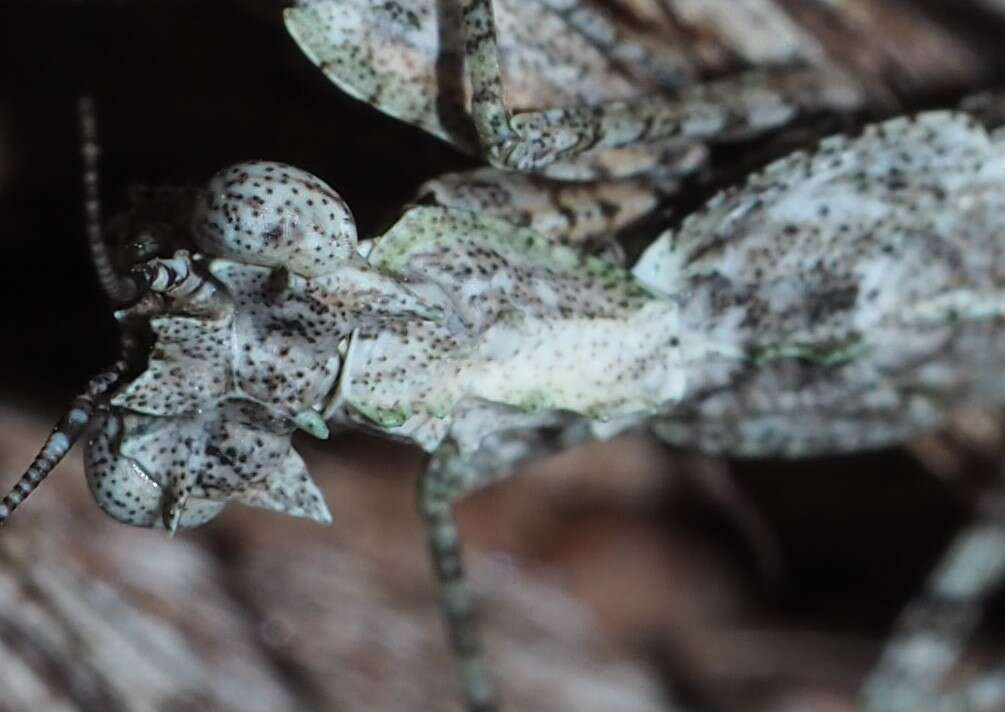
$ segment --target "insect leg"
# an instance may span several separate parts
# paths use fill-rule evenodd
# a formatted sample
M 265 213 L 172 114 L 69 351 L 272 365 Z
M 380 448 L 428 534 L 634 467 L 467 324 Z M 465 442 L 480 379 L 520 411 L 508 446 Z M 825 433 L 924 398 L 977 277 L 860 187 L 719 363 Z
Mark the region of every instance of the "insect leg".
M 574 106 L 511 114 L 505 101 L 491 0 L 465 0 L 463 24 L 467 65 L 472 85 L 472 117 L 486 158 L 499 167 L 526 172 L 538 171 L 560 160 L 568 160 L 593 149 L 613 149 L 666 140 L 689 141 L 742 138 L 784 124 L 801 112 L 830 108 L 849 110 L 861 100 L 860 91 L 839 70 L 805 64 L 751 72 L 686 87 L 673 94 L 659 94 L 589 106 Z
M 866 682 L 862 694 L 863 708 L 870 711 L 897 712 L 932 708 L 934 700 L 939 698 L 940 683 L 960 657 L 966 642 L 979 623 L 984 603 L 1005 578 L 1005 482 L 1000 482 L 983 496 L 976 521 L 965 528 L 955 539 L 931 576 L 921 597 L 910 603 L 900 618 L 892 638 L 887 644 L 877 666 Z
M 494 712 L 498 707 L 493 680 L 484 658 L 473 596 L 465 577 L 459 532 L 452 504 L 463 496 L 512 473 L 523 463 L 558 451 L 576 441 L 574 436 L 567 436 L 557 421 L 550 426 L 519 428 L 485 435 L 473 452 L 463 453 L 454 440 L 447 440 L 433 453 L 419 482 L 419 508 L 425 520 L 433 568 L 439 584 L 447 634 L 460 676 L 466 705 L 471 712 Z
M 465 576 L 459 531 L 453 509 L 453 501 L 482 484 L 465 477 L 454 465 L 458 457 L 456 450 L 452 445 L 443 445 L 431 458 L 419 482 L 419 500 L 421 513 L 426 521 L 428 542 L 434 570 L 440 589 L 441 601 L 448 637 L 459 673 L 465 702 L 470 712 L 493 712 L 497 707 L 494 685 L 483 654 L 473 596 Z

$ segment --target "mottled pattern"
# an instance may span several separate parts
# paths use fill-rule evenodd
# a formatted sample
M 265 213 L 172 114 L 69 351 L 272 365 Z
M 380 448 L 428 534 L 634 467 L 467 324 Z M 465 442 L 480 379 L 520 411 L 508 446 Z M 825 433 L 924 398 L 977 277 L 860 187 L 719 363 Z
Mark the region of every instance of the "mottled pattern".
M 637 283 L 621 268 L 561 245 L 563 228 L 548 236 L 515 224 L 520 216 L 502 211 L 506 221 L 472 211 L 492 212 L 495 191 L 510 191 L 499 205 L 536 199 L 527 182 L 502 180 L 494 173 L 474 174 L 469 185 L 450 178 L 431 187 L 468 208 L 416 207 L 362 253 L 346 253 L 322 275 L 309 278 L 281 266 L 258 266 L 222 259 L 191 262 L 192 277 L 176 282 L 160 303 L 137 305 L 134 318 L 147 318 L 157 337 L 148 369 L 112 402 L 146 420 L 162 419 L 164 431 L 196 442 L 189 479 L 173 481 L 160 497 L 183 502 L 193 493 L 253 500 L 236 482 L 260 483 L 261 472 L 234 471 L 226 488 L 211 485 L 205 442 L 188 433 L 193 429 L 226 439 L 230 407 L 260 409 L 285 436 L 298 426 L 321 438 L 328 433 L 319 413 L 339 425 L 360 425 L 414 440 L 431 452 L 449 439 L 470 466 L 465 487 L 536 449 L 521 433 L 567 429 L 566 442 L 584 437 L 583 422 L 592 421 L 594 435 L 607 435 L 650 418 L 657 433 L 674 443 L 739 454 L 810 454 L 875 446 L 907 438 L 937 424 L 948 405 L 981 395 L 992 401 L 1005 397 L 997 372 L 1005 342 L 996 332 L 1005 307 L 1002 285 L 1002 184 L 1005 166 L 1001 143 L 965 114 L 933 113 L 868 127 L 860 137 L 826 139 L 815 152 L 794 154 L 714 199 L 650 248 L 633 270 Z M 159 488 L 176 465 L 147 452 L 143 470 Z M 145 431 L 127 420 L 119 455 L 127 455 Z M 257 180 L 255 171 L 240 166 L 223 174 Z M 248 189 L 241 181 L 219 189 L 237 194 Z M 244 419 L 241 429 L 255 431 L 261 418 Z M 204 269 L 203 283 L 179 292 Z M 273 476 L 278 484 L 290 475 L 280 467 Z M 268 164 L 285 176 L 293 170 Z
M 619 231 L 657 208 L 664 193 L 672 189 L 642 178 L 608 182 L 571 183 L 535 176 L 484 168 L 468 172 L 448 174 L 427 182 L 418 190 L 418 203 L 428 202 L 505 220 L 517 226 L 528 228 L 559 243 L 577 247 L 591 253 L 606 253 L 617 248 L 616 236 Z
M 309 278 L 334 270 L 354 253 L 356 244 L 355 223 L 346 204 L 331 188 L 307 172 L 282 164 L 267 162 L 251 162 L 237 165 L 215 174 L 197 200 L 192 221 L 195 242 L 206 254 L 254 265 L 281 267 Z
M 237 165 L 216 175 L 200 195 L 192 222 L 196 242 L 218 257 L 209 261 L 180 251 L 171 259 L 153 259 L 140 266 L 152 290 L 138 305 L 119 314 L 128 328 L 149 327 L 155 340 L 145 369 L 111 399 L 114 411 L 92 448 L 88 474 L 99 503 L 118 519 L 143 526 L 157 520 L 169 529 L 200 524 L 220 511 L 216 503 L 231 499 L 327 522 L 327 510 L 297 455 L 290 449 L 289 434 L 298 427 L 318 438 L 329 433 L 319 413 L 334 389 L 340 366 L 339 345 L 357 328 L 379 329 L 395 319 L 439 318 L 441 313 L 401 283 L 372 269 L 356 251 L 355 227 L 339 196 L 316 178 L 286 165 L 257 162 Z
M 470 174 L 471 185 L 450 177 L 428 187 L 434 199 L 461 207 L 422 206 L 409 209 L 385 235 L 358 245 L 350 216 L 332 190 L 311 175 L 277 164 L 243 164 L 217 175 L 199 201 L 192 224 L 196 240 L 213 259 L 183 251 L 145 262 L 132 273 L 150 292 L 119 316 L 130 329 L 147 326 L 156 338 L 146 371 L 116 396 L 87 455 L 88 482 L 100 506 L 119 521 L 171 530 L 208 522 L 229 499 L 327 523 L 329 512 L 289 439 L 296 427 L 325 438 L 329 426 L 356 426 L 411 440 L 434 455 L 420 483 L 420 497 L 450 636 L 469 710 L 495 710 L 492 682 L 482 659 L 472 599 L 464 578 L 453 500 L 512 470 L 518 463 L 584 439 L 647 425 L 668 442 L 741 455 L 806 455 L 868 448 L 902 440 L 937 425 L 949 406 L 969 400 L 1005 401 L 1000 365 L 1005 354 L 1003 269 L 1005 139 L 964 114 L 932 113 L 868 127 L 860 136 L 827 138 L 814 152 L 793 154 L 716 197 L 651 246 L 632 272 L 561 243 L 584 240 L 575 228 L 599 219 L 578 205 L 574 189 L 541 199 L 536 179 L 507 180 L 495 173 Z M 520 224 L 546 223 L 549 207 L 566 221 L 543 234 Z M 69 447 L 58 434 L 41 456 L 43 464 Z M 599 218 L 618 225 L 618 210 Z M 722 89 L 702 84 L 696 93 Z
M 388 2 L 372 0 L 307 0 L 286 11 L 286 26 L 303 51 L 344 91 L 381 109 L 386 113 L 472 150 L 477 150 L 477 140 L 467 117 L 471 90 L 465 74 L 460 2 L 430 2 L 426 0 L 395 0 Z M 592 103 L 635 95 L 640 87 L 622 74 L 592 45 L 554 13 L 533 0 L 505 0 L 498 4 L 502 61 L 507 81 L 507 95 L 517 108 L 533 108 L 553 103 L 564 104 Z
M 309 295 L 306 281 L 294 274 L 279 275 L 283 282 L 277 285 L 271 270 L 218 259 L 212 266 L 212 271 L 235 301 L 235 322 L 231 332 L 230 366 L 233 370 L 235 390 L 256 401 L 268 404 L 274 411 L 291 417 L 318 404 L 333 384 L 340 362 L 337 351 L 338 342 L 352 330 L 347 313 L 327 312 Z
M 149 355 L 146 369 L 116 394 L 113 402 L 116 406 L 151 415 L 169 415 L 194 410 L 206 403 L 213 403 L 233 387 L 229 364 L 232 354 L 231 336 L 233 328 L 232 304 L 221 301 L 219 311 L 194 315 L 192 311 L 186 314 L 160 314 L 149 319 L 149 325 L 155 336 L 155 344 Z M 191 307 L 192 301 L 187 299 L 185 307 Z
M 340 364 L 337 345 L 356 328 L 363 325 L 378 327 L 393 319 L 411 316 L 423 318 L 436 316 L 436 310 L 426 305 L 405 287 L 368 268 L 355 254 L 340 270 L 309 280 L 292 273 L 282 273 L 223 260 L 214 260 L 210 269 L 234 299 L 237 314 L 232 331 L 233 377 L 237 391 L 290 417 L 310 408 L 320 408 L 326 394 L 333 386 Z
M 553 0 L 542 2 L 509 0 L 431 3 L 425 0 L 397 0 L 391 3 L 303 0 L 286 12 L 287 27 L 304 52 L 343 90 L 387 113 L 482 154 L 496 166 L 571 180 L 586 180 L 660 171 L 672 155 L 699 141 L 743 138 L 779 126 L 803 111 L 849 109 L 861 101 L 861 92 L 845 75 L 826 62 L 820 47 L 772 4 L 750 0 L 741 4 L 741 15 L 729 14 L 722 3 L 701 12 L 691 2 L 672 10 L 682 22 L 704 26 L 711 22 L 720 30 L 718 39 L 752 64 L 773 67 L 766 71 L 741 73 L 706 84 L 696 84 L 699 71 L 683 55 L 667 57 L 592 6 Z M 745 18 L 754 24 L 756 32 L 739 32 Z M 650 72 L 635 68 L 651 62 Z
M 438 293 L 451 317 L 437 323 L 412 321 L 355 336 L 350 346 L 340 386 L 340 402 L 384 428 L 396 428 L 428 418 L 449 419 L 459 404 L 471 398 L 527 412 L 569 410 L 601 419 L 650 410 L 677 399 L 683 388 L 677 368 L 677 304 L 652 297 L 637 287 L 622 269 L 553 244 L 534 232 L 470 213 L 436 208 L 417 208 L 407 212 L 370 253 L 371 264 L 404 278 L 427 283 L 423 293 Z
M 634 269 L 639 280 L 682 300 L 681 329 L 690 388 L 684 406 L 656 425 L 659 432 L 675 442 L 719 452 L 797 455 L 874 447 L 899 441 L 937 425 L 950 404 L 979 396 L 992 401 L 1001 397 L 1000 365 L 1005 349 L 999 321 L 1005 314 L 1005 253 L 1000 238 L 1005 230 L 1005 147 L 967 115 L 932 112 L 913 119 L 898 119 L 866 129 L 859 138 L 827 138 L 815 152 L 791 155 L 720 196 L 652 246 Z
M 642 87 L 654 86 L 665 89 L 674 89 L 691 82 L 700 74 L 694 55 L 682 42 L 676 42 L 663 33 L 664 28 L 639 13 L 630 3 L 613 0 L 535 0 L 562 18 L 568 29 L 583 36 L 589 43 L 596 47 L 620 70 L 628 75 L 635 86 Z M 497 14 L 505 14 L 510 9 L 501 3 L 496 6 Z M 502 17 L 500 23 L 507 22 Z
M 777 65 L 818 61 L 823 58 L 823 50 L 815 38 L 798 26 L 779 6 L 776 0 L 660 0 L 674 17 L 702 34 L 729 48 L 747 62 L 756 65 Z
M 482 664 L 472 598 L 465 583 L 452 501 L 531 458 L 587 437 L 648 425 L 669 442 L 744 455 L 803 455 L 869 447 L 900 440 L 937 424 L 948 406 L 968 399 L 1005 400 L 1000 371 L 1005 300 L 1001 287 L 1003 143 L 963 117 L 941 114 L 869 128 L 862 137 L 830 139 L 813 154 L 792 156 L 717 198 L 654 246 L 632 274 L 567 246 L 604 250 L 613 231 L 652 209 L 677 176 L 702 164 L 707 144 L 759 136 L 804 114 L 855 109 L 862 98 L 858 87 L 770 0 L 665 0 L 649 4 L 679 27 L 664 43 L 607 15 L 589 0 L 331 0 L 301 2 L 286 15 L 290 32 L 322 70 L 354 96 L 481 155 L 498 168 L 579 181 L 632 177 L 634 181 L 570 187 L 488 171 L 441 179 L 426 189 L 444 207 L 412 209 L 363 256 L 348 208 L 326 184 L 300 170 L 274 163 L 241 164 L 217 175 L 196 199 L 191 228 L 196 256 L 171 218 L 166 241 L 152 233 L 131 237 L 141 264 L 122 276 L 105 250 L 95 250 L 96 271 L 112 297 L 135 306 L 119 314 L 127 330 L 153 337 L 146 370 L 108 401 L 92 385 L 0 508 L 0 523 L 98 414 L 102 421 L 88 453 L 88 481 L 100 505 L 120 521 L 175 530 L 209 521 L 229 499 L 326 522 L 329 512 L 289 439 L 297 428 L 324 439 L 329 426 L 357 426 L 413 440 L 433 454 L 419 490 L 452 641 L 470 710 L 494 710 L 490 676 Z M 92 245 L 101 245 L 93 119 L 85 135 L 85 202 Z
M 328 523 L 331 519 L 320 492 L 311 480 L 299 455 L 291 448 L 290 437 L 293 427 L 288 420 L 275 418 L 262 407 L 246 401 L 229 400 L 212 409 L 171 417 L 154 417 L 120 411 L 109 417 L 88 450 L 86 462 L 88 482 L 95 497 L 105 511 L 120 521 L 137 526 L 163 526 L 171 530 L 203 524 L 217 514 L 227 500 L 235 499 L 244 503 Z

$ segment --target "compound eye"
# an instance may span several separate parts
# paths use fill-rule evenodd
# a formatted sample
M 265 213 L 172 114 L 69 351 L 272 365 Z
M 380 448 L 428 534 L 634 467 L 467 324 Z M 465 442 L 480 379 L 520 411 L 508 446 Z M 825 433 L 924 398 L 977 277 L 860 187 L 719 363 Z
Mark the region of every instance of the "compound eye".
M 282 267 L 307 277 L 330 273 L 355 253 L 357 240 L 354 220 L 346 204 L 336 192 L 312 174 L 285 164 L 259 161 L 239 164 L 215 174 L 196 202 L 192 226 L 197 245 L 207 254 L 249 264 L 272 267 Z
M 89 443 L 85 453 L 85 466 L 86 478 L 93 497 L 103 511 L 117 521 L 134 526 L 150 528 L 162 528 L 164 499 L 161 486 L 149 476 L 135 460 L 118 454 L 122 431 L 122 420 L 114 413 L 109 415 Z M 203 525 L 215 517 L 224 507 L 225 503 L 189 497 L 179 522 L 179 528 L 190 528 Z

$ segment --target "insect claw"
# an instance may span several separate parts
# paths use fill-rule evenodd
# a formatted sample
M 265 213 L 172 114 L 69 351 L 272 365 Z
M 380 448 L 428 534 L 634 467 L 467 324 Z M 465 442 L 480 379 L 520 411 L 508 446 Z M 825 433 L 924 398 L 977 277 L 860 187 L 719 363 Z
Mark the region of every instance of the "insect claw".
M 184 501 L 171 495 L 165 490 L 162 502 L 162 522 L 169 535 L 173 537 L 179 526 L 182 514 L 184 510 Z

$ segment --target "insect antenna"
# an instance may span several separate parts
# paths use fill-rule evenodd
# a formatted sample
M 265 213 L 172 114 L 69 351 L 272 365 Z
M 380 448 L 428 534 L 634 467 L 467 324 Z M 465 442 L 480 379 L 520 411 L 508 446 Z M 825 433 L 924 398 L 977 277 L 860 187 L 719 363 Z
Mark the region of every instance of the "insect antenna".
M 75 398 L 68 411 L 64 414 L 27 470 L 0 503 L 0 525 L 4 524 L 16 508 L 27 498 L 66 455 L 74 444 L 106 406 L 108 394 L 129 370 L 137 350 L 131 335 L 125 331 L 122 336 L 122 357 L 110 368 L 91 379 L 83 392 Z M 102 216 L 98 167 L 99 147 L 96 137 L 96 122 L 93 98 L 86 96 L 79 99 L 77 107 L 81 133 L 81 153 L 83 161 L 84 224 L 98 278 L 109 298 L 118 303 L 127 303 L 141 296 L 144 291 L 142 281 L 131 275 L 123 276 L 116 273 L 102 234 Z
M 97 125 L 95 105 L 92 96 L 83 96 L 78 100 L 77 109 L 81 138 L 82 177 L 84 220 L 85 231 L 95 271 L 102 289 L 114 304 L 123 305 L 133 303 L 142 295 L 143 289 L 132 276 L 119 274 L 116 270 L 103 234 L 102 226 L 103 222 L 98 164 L 100 156 L 100 146 L 97 136 Z
M 0 502 L 0 525 L 4 524 L 13 512 L 37 487 L 65 456 L 76 441 L 87 428 L 106 401 L 106 396 L 127 370 L 129 359 L 123 358 L 106 371 L 91 379 L 83 393 L 76 397 L 67 413 L 62 417 L 46 441 L 43 447 L 25 473 L 6 496 Z

